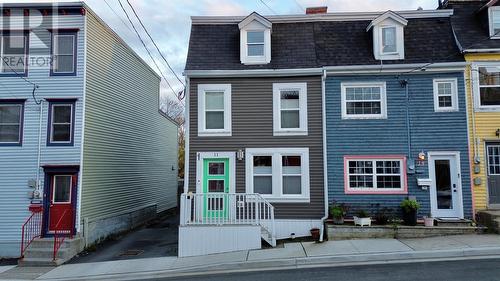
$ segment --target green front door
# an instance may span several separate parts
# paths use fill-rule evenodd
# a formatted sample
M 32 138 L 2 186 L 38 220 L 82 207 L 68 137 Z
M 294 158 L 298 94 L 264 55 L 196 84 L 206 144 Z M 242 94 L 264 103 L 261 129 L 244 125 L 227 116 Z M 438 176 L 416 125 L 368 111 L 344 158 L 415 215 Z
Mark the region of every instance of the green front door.
M 204 218 L 210 219 L 227 218 L 228 214 L 228 195 L 220 195 L 220 193 L 229 193 L 229 158 L 205 158 L 203 161 L 203 193 L 205 193 L 204 204 Z

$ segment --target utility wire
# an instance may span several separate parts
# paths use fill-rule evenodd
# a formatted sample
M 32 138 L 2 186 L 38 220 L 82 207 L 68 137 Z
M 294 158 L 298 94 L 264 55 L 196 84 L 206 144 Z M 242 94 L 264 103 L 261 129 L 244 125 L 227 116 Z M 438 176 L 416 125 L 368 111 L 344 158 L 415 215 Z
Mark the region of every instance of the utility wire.
M 115 10 L 109 3 L 107 0 L 103 0 L 110 9 L 116 16 L 124 25 L 126 28 L 132 32 L 134 31 L 130 28 L 130 27 L 124 20 Z
M 165 57 L 162 53 L 155 41 L 147 29 L 138 15 L 136 11 L 132 5 L 129 0 L 126 0 L 128 4 L 132 10 L 135 16 L 146 33 L 150 39 L 160 55 L 165 62 L 172 73 L 180 83 L 184 86 L 185 86 L 181 79 L 179 77 L 175 72 Z
M 122 6 L 121 0 L 118 0 L 118 2 L 121 8 L 125 14 L 128 20 L 135 32 L 145 49 L 158 70 L 165 81 L 173 93 L 173 94 L 177 96 L 176 92 L 172 87 L 161 70 L 161 69 L 152 55 L 147 46 L 140 35 L 132 21 L 129 16 L 126 10 L 123 5 Z
M 273 14 L 277 14 L 268 4 L 263 1 L 265 0 L 260 0 L 260 2 L 270 10 Z

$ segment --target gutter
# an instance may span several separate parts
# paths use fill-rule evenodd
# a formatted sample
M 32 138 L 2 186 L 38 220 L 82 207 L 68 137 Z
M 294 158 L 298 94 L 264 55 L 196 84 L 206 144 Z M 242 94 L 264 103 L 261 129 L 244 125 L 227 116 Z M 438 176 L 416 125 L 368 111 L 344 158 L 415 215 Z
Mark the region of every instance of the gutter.
M 489 49 L 466 49 L 461 52 L 465 53 L 500 53 L 500 49 L 498 48 L 491 48 Z
M 396 73 L 414 71 L 412 72 L 418 73 L 417 71 L 421 72 L 432 71 L 448 71 L 453 70 L 462 71 L 466 66 L 466 62 L 446 62 L 444 63 L 436 63 L 428 64 L 430 63 L 407 64 L 394 64 L 374 65 L 341 66 L 330 66 L 324 67 L 328 74 L 355 74 L 364 73 L 368 74 L 375 73 Z
M 290 76 L 299 76 L 318 75 L 322 75 L 322 68 L 307 68 L 303 69 L 266 69 L 244 70 L 185 70 L 183 74 L 192 78 L 200 78 L 223 77 L 225 78 L 230 77 L 249 77 Z
M 325 213 L 321 220 L 320 242 L 324 242 L 324 236 L 325 220 L 328 218 L 329 214 L 328 188 L 328 184 L 327 161 L 327 154 L 326 131 L 326 103 L 325 105 L 326 99 L 326 84 L 327 72 L 323 68 L 322 79 L 322 109 L 323 139 L 323 162 L 324 168 L 323 166 L 324 178 L 324 203 Z

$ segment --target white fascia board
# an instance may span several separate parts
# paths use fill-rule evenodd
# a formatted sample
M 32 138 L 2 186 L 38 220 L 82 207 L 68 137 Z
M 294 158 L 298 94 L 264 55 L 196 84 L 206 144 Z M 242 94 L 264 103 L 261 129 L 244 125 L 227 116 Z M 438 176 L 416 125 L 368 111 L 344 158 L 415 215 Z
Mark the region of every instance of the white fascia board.
M 391 19 L 403 26 L 406 26 L 408 22 L 405 18 L 394 12 L 389 10 L 389 11 L 386 12 L 373 20 L 372 21 L 367 28 L 366 31 L 368 31 L 374 26 L 379 24 L 385 20 L 390 18 Z
M 466 49 L 462 51 L 465 53 L 500 53 L 500 48 L 492 48 L 488 49 Z
M 404 64 L 382 65 L 384 66 L 376 65 L 370 65 L 348 66 L 338 66 L 324 67 L 328 74 L 358 74 L 387 73 L 391 73 L 412 72 L 413 74 L 420 73 L 440 71 L 464 71 L 467 62 L 451 62 L 449 63 L 436 63 L 430 64 L 426 63 L 418 64 Z
M 183 73 L 185 76 L 193 78 L 194 77 L 198 78 L 209 77 L 248 77 L 281 76 L 299 76 L 318 75 L 322 75 L 322 68 L 306 68 L 302 69 L 270 69 L 248 70 L 187 70 Z
M 267 16 L 264 18 L 273 23 L 307 22 L 330 21 L 348 21 L 373 20 L 380 16 L 383 12 L 343 12 L 341 13 L 332 13 L 308 15 L 291 15 Z M 441 10 L 399 11 L 394 11 L 394 13 L 406 19 L 425 18 L 434 18 L 449 17 L 453 15 L 454 11 L 451 9 L 445 9 Z M 243 21 L 246 17 L 238 16 L 192 16 L 191 18 L 192 24 L 237 24 Z
M 266 18 L 255 12 L 253 12 L 245 18 L 240 22 L 238 24 L 239 28 L 242 29 L 253 21 L 256 21 L 260 23 L 267 28 L 271 29 L 270 28 L 272 27 L 272 23 Z

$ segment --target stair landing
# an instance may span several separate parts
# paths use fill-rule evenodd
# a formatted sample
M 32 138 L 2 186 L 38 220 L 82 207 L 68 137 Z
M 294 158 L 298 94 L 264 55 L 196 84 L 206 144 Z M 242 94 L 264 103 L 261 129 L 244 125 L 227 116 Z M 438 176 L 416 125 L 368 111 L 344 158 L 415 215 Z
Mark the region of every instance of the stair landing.
M 54 239 L 52 238 L 40 238 L 33 241 L 25 252 L 24 257 L 18 261 L 18 266 L 43 267 L 48 267 L 61 265 L 75 256 L 83 249 L 82 244 L 82 238 L 65 239 L 58 252 L 55 260 L 53 259 Z

